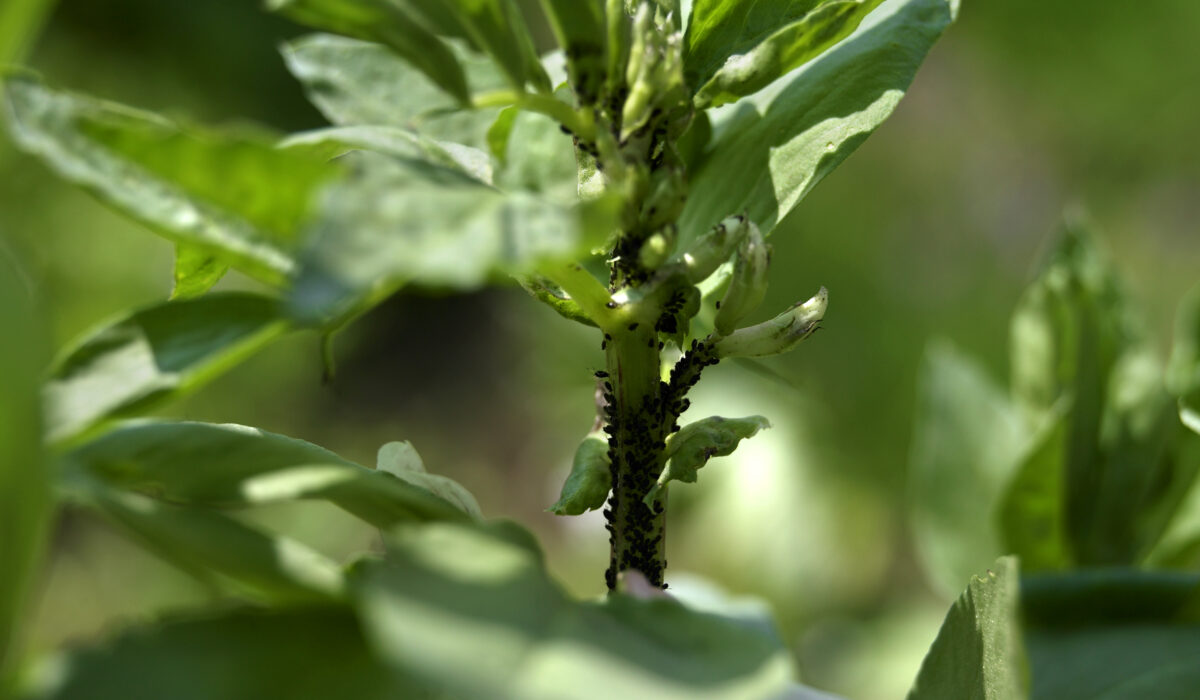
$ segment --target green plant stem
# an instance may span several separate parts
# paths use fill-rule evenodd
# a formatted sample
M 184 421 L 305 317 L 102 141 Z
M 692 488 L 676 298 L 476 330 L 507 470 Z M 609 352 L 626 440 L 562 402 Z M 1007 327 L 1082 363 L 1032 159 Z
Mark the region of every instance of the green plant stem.
M 638 570 L 654 585 L 662 587 L 665 567 L 665 531 L 666 493 L 662 493 L 649 508 L 643 501 L 664 467 L 665 437 L 661 416 L 660 353 L 653 321 L 638 317 L 648 315 L 634 303 L 621 310 L 620 319 L 629 321 L 605 335 L 608 381 L 605 397 L 609 405 L 609 455 L 614 486 L 606 513 L 610 530 L 611 554 L 606 580 L 610 589 L 615 589 L 618 575 L 629 568 Z

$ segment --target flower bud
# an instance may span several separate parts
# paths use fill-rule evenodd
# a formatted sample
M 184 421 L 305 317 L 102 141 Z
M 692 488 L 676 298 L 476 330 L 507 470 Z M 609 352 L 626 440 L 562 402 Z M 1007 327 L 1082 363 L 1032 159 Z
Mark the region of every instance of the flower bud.
M 693 283 L 697 283 L 709 277 L 718 267 L 729 259 L 748 232 L 749 223 L 744 216 L 739 215 L 726 218 L 711 230 L 692 243 L 682 256 L 682 261 L 686 269 L 689 280 Z
M 751 222 L 748 226 L 748 232 L 740 245 L 735 259 L 733 273 L 727 290 L 718 307 L 714 322 L 717 333 L 723 336 L 733 333 L 738 322 L 762 303 L 766 293 L 769 262 L 769 249 L 759 229 Z
M 814 297 L 802 303 L 798 303 L 769 321 L 737 331 L 716 341 L 714 347 L 719 357 L 757 357 L 778 354 L 788 351 L 815 332 L 827 309 L 828 291 L 823 286 Z

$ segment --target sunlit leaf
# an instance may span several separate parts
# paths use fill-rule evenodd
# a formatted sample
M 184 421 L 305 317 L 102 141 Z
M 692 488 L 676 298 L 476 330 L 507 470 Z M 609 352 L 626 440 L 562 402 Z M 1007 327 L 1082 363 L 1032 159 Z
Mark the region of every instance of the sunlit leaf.
M 958 4 L 952 0 L 888 0 L 862 22 L 858 29 L 841 44 L 754 95 L 710 112 L 715 132 L 707 155 L 695 166 L 688 202 L 679 223 L 681 249 L 726 216 L 745 211 L 766 235 L 825 176 L 838 165 L 894 110 L 927 52 L 953 18 Z M 761 28 L 774 31 L 779 4 L 713 0 L 727 11 L 743 4 L 761 9 Z M 697 46 L 704 21 L 700 2 L 694 4 L 690 61 L 701 52 Z M 744 51 L 728 37 L 713 33 L 713 48 L 729 46 L 730 53 Z M 726 58 L 711 54 L 718 67 Z
M 1027 672 L 1018 623 L 1018 567 L 1016 558 L 1005 557 L 998 560 L 984 577 L 972 577 L 965 591 L 950 610 L 920 669 L 917 679 L 908 696 L 909 700 L 1017 700 L 1028 696 Z
M 600 603 L 573 602 L 545 575 L 540 553 L 530 547 L 527 534 L 506 523 L 482 529 L 439 524 L 395 532 L 385 562 L 360 566 L 354 581 L 367 634 L 374 647 L 400 672 L 426 681 L 432 687 L 455 696 L 563 700 L 593 698 L 600 687 L 606 696 L 669 698 L 744 698 L 777 696 L 792 678 L 788 655 L 774 635 L 723 617 L 691 611 L 670 598 L 640 600 L 617 594 Z
M 243 293 L 223 293 L 151 306 L 109 322 L 68 350 L 52 369 L 43 393 L 46 406 L 46 430 L 51 441 L 61 441 L 80 434 L 108 418 L 130 415 L 197 388 L 284 333 L 288 327 L 274 299 Z
M 187 244 L 178 244 L 176 248 L 174 272 L 174 285 L 170 299 L 187 299 L 203 295 L 225 275 L 229 268 L 218 257 L 203 250 Z
M 448 477 L 428 473 L 423 462 L 413 446 L 407 442 L 392 442 L 384 445 L 379 449 L 377 457 L 377 471 L 395 476 L 400 481 L 417 486 L 454 505 L 459 511 L 476 518 L 482 518 L 481 510 L 473 494 L 460 484 Z
M 761 430 L 771 427 L 769 421 L 760 415 L 741 418 L 727 418 L 713 416 L 688 424 L 668 439 L 665 455 L 669 461 L 656 483 L 643 499 L 648 505 L 653 503 L 659 491 L 671 481 L 695 483 L 700 469 L 713 457 L 728 456 L 734 452 L 741 440 L 750 438 Z
M 193 134 L 156 115 L 81 96 L 49 89 L 30 77 L 20 76 L 6 80 L 8 122 L 16 145 L 42 159 L 65 179 L 80 185 L 116 209 L 131 216 L 167 238 L 196 248 L 268 283 L 281 284 L 295 269 L 291 253 L 317 190 L 339 172 L 337 167 L 302 150 L 280 150 L 267 140 L 251 134 Z
M 589 434 L 579 446 L 574 455 L 571 471 L 562 488 L 559 500 L 547 510 L 558 515 L 579 515 L 585 512 L 603 507 L 612 486 L 612 478 L 608 453 L 608 442 L 603 432 L 594 432 Z
M 464 519 L 467 514 L 478 515 L 478 506 L 471 509 L 458 505 L 459 499 L 447 501 L 417 477 L 367 469 L 311 443 L 239 425 L 158 421 L 129 421 L 68 453 L 67 460 L 112 485 L 148 495 L 172 503 L 211 508 L 241 507 L 294 499 L 325 499 L 377 527 L 388 527 L 399 522 L 432 519 Z M 446 478 L 422 474 L 427 480 L 438 478 L 463 489 Z

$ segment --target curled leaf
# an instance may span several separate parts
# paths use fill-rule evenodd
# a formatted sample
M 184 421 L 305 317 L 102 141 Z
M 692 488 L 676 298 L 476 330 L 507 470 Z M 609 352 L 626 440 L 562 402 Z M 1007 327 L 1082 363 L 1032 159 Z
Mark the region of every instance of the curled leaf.
M 741 418 L 728 418 L 712 416 L 685 426 L 668 440 L 666 451 L 669 463 L 644 499 L 647 505 L 652 504 L 660 491 L 668 482 L 674 480 L 690 483 L 697 481 L 697 472 L 711 457 L 732 455 L 741 440 L 750 438 L 761 430 L 770 427 L 769 421 L 760 415 Z
M 611 488 L 612 482 L 607 440 L 602 432 L 593 432 L 588 435 L 576 450 L 571 471 L 562 489 L 559 500 L 547 510 L 557 515 L 579 515 L 586 511 L 597 509 L 603 506 Z

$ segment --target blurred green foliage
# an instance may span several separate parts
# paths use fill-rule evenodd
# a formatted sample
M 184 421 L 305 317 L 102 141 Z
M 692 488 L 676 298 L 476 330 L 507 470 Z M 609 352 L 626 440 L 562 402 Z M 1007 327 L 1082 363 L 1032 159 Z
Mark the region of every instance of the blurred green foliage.
M 1142 308 L 1151 341 L 1165 348 L 1176 303 L 1200 275 L 1200 142 L 1192 133 L 1200 115 L 1200 50 L 1191 29 L 1200 25 L 1200 4 L 1161 0 L 1092 3 L 978 0 L 965 2 L 958 23 L 933 53 L 889 124 L 808 197 L 771 239 L 775 269 L 764 310 L 782 308 L 825 284 L 834 298 L 823 332 L 797 354 L 763 363 L 768 376 L 735 366 L 720 367 L 695 399 L 694 415 L 764 413 L 774 425 L 673 501 L 668 557 L 674 572 L 696 571 L 737 592 L 765 596 L 778 612 L 806 683 L 868 700 L 902 695 L 937 630 L 947 599 L 930 587 L 915 562 L 903 498 L 920 355 L 930 335 L 945 335 L 983 362 L 994 380 L 1005 376 L 1008 318 L 1065 206 L 1086 205 Z M 578 594 L 599 593 L 607 545 L 597 521 L 565 522 L 545 513 L 593 416 L 591 371 L 604 363 L 587 330 L 563 323 L 515 289 L 459 297 L 407 292 L 365 317 L 337 339 L 338 377 L 322 385 L 319 347 L 312 337 L 288 338 L 173 409 L 171 416 L 249 424 L 310 439 L 368 465 L 378 444 L 412 440 L 428 464 L 481 494 L 483 512 L 534 525 L 546 544 L 550 568 Z M 247 118 L 282 131 L 322 126 L 274 47 L 302 31 L 244 1 L 61 0 L 30 62 L 63 86 L 212 124 Z M 56 348 L 100 319 L 169 295 L 172 249 L 53 176 L 31 160 L 0 149 L 0 235 L 42 290 Z M 98 522 L 69 511 L 56 526 L 51 564 L 42 575 L 31 635 L 37 650 L 94 635 L 107 626 L 205 599 L 205 590 L 115 536 Z M 264 516 L 335 559 L 362 547 L 372 536 L 330 508 L 270 509 Z M 230 275 L 224 288 L 254 287 L 248 280 Z

